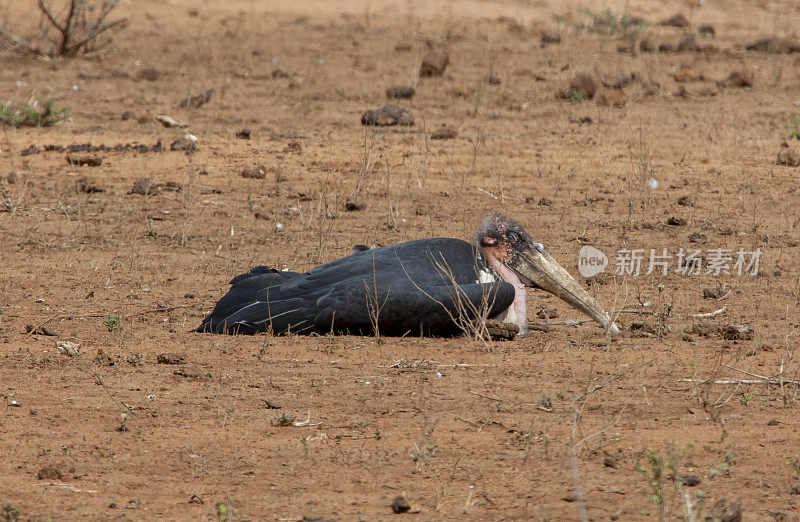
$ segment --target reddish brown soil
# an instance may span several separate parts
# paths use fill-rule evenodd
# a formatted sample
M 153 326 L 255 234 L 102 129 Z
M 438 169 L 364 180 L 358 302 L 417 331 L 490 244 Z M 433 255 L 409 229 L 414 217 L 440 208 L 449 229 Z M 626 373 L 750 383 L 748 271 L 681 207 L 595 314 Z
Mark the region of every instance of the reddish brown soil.
M 684 498 L 702 498 L 703 517 L 720 498 L 740 499 L 745 520 L 787 519 L 800 511 L 800 497 L 790 491 L 800 484 L 797 385 L 765 383 L 760 377 L 798 379 L 799 168 L 776 165 L 776 155 L 800 111 L 799 55 L 746 52 L 745 45 L 764 36 L 793 37 L 800 11 L 795 2 L 731 2 L 684 9 L 690 29 L 651 26 L 644 34 L 654 42 L 676 42 L 701 23 L 714 24 L 716 38 L 698 37 L 697 43 L 715 50 L 649 54 L 617 52 L 626 40 L 557 23 L 552 14 L 578 19 L 584 6 L 601 12 L 605 4 L 493 2 L 220 2 L 142 0 L 125 7 L 131 22 L 105 56 L 56 62 L 0 54 L 0 100 L 25 101 L 35 92 L 71 109 L 72 119 L 53 128 L 0 129 L 0 186 L 0 507 L 31 519 L 340 519 L 578 519 L 575 485 L 581 486 L 590 520 L 672 519 L 685 514 Z M 610 340 L 593 324 L 558 325 L 523 340 L 490 344 L 464 339 L 325 337 L 232 337 L 188 333 L 223 294 L 231 277 L 259 264 L 303 270 L 349 253 L 353 243 L 384 244 L 440 235 L 468 238 L 482 216 L 497 210 L 515 217 L 574 274 L 578 249 L 588 242 L 612 255 L 619 248 L 761 248 L 760 276 L 604 276 L 589 288 L 609 310 L 650 308 L 650 315 L 621 314 L 623 337 Z M 30 145 L 170 143 L 186 133 L 153 121 L 161 113 L 189 123 L 198 152 L 100 152 L 102 166 L 69 165 L 63 152 L 20 155 Z M 416 97 L 395 102 L 415 114 L 416 126 L 372 130 L 359 125 L 362 112 L 384 106 L 386 87 L 415 84 Z M 574 104 L 559 95 L 582 70 L 598 83 L 636 74 L 623 90 Z M 442 77 L 416 79 L 427 38 L 447 46 L 450 62 Z M 683 333 L 694 324 L 753 326 L 753 340 L 734 341 Z M 629 12 L 655 23 L 681 9 L 633 0 Z M 538 291 L 529 295 L 531 321 L 540 303 L 557 308 L 563 321 L 580 315 Z M 146 196 L 128 193 L 138 177 L 180 187 Z M 678 488 L 669 477 L 671 466 L 701 479 L 694 487 Z M 419 514 L 392 515 L 391 502 L 404 492 Z M 724 301 L 703 300 L 702 289 L 725 283 L 732 291 Z M 752 73 L 753 87 L 716 85 L 734 72 Z M 181 108 L 180 101 L 213 88 L 215 93 L 202 108 Z M 452 140 L 427 140 L 443 123 L 459 132 Z M 647 478 L 658 455 L 666 461 L 662 483 Z M 656 334 L 636 338 L 629 325 L 640 319 Z M 105 191 L 86 194 L 75 182 L 83 176 Z M 540 46 L 542 30 L 561 35 L 561 43 Z M 72 357 L 55 348 L 61 340 L 80 344 Z M 175 366 L 156 362 L 163 352 L 185 357 Z M 363 199 L 366 210 L 345 211 L 350 195 Z M 56 337 L 25 333 L 28 325 L 49 327 Z M 34 18 L 11 7 L 7 24 Z M 571 444 L 576 443 L 577 483 L 569 469 Z M 712 319 L 691 319 L 690 314 L 727 309 Z M 139 77 L 146 67 L 161 72 L 154 82 Z M 654 192 L 643 189 L 651 173 L 660 185 Z M 694 232 L 707 237 L 704 246 L 688 242 Z M 264 179 L 239 175 L 261 166 Z M 667 226 L 669 217 L 685 218 L 685 226 Z M 251 140 L 234 137 L 246 127 Z

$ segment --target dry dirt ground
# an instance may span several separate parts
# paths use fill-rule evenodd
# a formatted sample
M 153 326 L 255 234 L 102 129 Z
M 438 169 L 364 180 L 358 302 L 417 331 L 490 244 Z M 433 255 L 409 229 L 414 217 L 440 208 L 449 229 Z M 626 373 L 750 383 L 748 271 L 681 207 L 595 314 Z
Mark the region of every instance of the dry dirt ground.
M 0 101 L 26 101 L 33 92 L 71 110 L 71 120 L 51 128 L 0 128 L 0 513 L 8 519 L 164 519 L 249 520 L 511 519 L 572 520 L 583 506 L 591 520 L 701 519 L 727 502 L 741 502 L 742 520 L 793 520 L 800 512 L 798 361 L 800 171 L 775 161 L 784 139 L 796 150 L 800 108 L 800 54 L 746 50 L 758 37 L 798 38 L 800 9 L 794 1 L 671 3 L 631 0 L 627 12 L 651 24 L 641 33 L 583 23 L 608 5 L 597 2 L 368 1 L 314 2 L 140 0 L 118 10 L 130 19 L 106 54 L 60 62 L 0 53 Z M 520 341 L 485 343 L 464 338 L 236 337 L 190 333 L 237 274 L 259 264 L 302 270 L 347 254 L 354 243 L 383 245 L 436 235 L 469 238 L 481 217 L 496 210 L 514 217 L 575 275 L 580 246 L 591 244 L 610 255 L 608 271 L 585 283 L 608 309 L 644 312 L 619 314 L 624 335 L 610 340 L 594 324 L 556 325 Z M 680 274 L 624 276 L 613 274 L 617 249 L 682 248 L 762 250 L 758 276 Z M 387 87 L 415 85 L 415 98 L 395 102 L 414 113 L 414 127 L 364 127 L 360 114 L 385 104 Z M 66 153 L 44 146 L 154 144 L 161 140 L 165 151 L 73 152 L 102 158 L 101 166 L 70 165 Z M 531 290 L 530 321 L 557 323 L 580 314 Z M 2 5 L 7 23 L 32 33 L 36 9 L 22 2 Z M 428 41 L 451 61 L 441 77 L 418 78 Z M 578 72 L 589 73 L 599 89 L 592 100 L 565 91 Z M 720 329 L 729 324 L 751 326 L 752 339 L 724 339 Z M 168 150 L 189 131 L 198 138 L 196 153 Z M 162 113 L 191 124 L 187 130 L 163 127 L 153 117 Z M 405 493 L 415 513 L 392 514 L 392 500 Z M 129 193 L 140 177 L 161 185 L 152 194 Z M 202 107 L 181 107 L 182 99 L 214 90 Z M 690 27 L 663 27 L 656 24 L 681 11 Z M 443 124 L 458 131 L 453 139 L 431 139 Z M 536 318 L 539 303 L 559 312 L 557 319 Z M 677 45 L 706 23 L 715 31 Z M 362 199 L 366 209 L 346 211 L 350 197 Z M 703 288 L 723 289 L 717 298 L 703 299 Z M 560 43 L 542 43 L 542 32 L 560 36 Z M 690 316 L 725 309 L 709 319 Z

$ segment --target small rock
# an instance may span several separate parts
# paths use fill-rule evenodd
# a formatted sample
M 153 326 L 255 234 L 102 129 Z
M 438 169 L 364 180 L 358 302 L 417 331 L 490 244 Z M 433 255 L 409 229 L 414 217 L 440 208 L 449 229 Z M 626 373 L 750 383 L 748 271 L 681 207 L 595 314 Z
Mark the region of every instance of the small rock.
M 738 325 L 730 324 L 724 326 L 722 329 L 722 333 L 723 339 L 730 340 L 753 340 L 753 328 L 748 325 Z
M 196 294 L 192 292 L 187 292 L 184 294 L 184 298 L 188 299 L 192 299 L 196 297 Z
M 69 164 L 73 165 L 84 166 L 96 167 L 102 165 L 103 158 L 99 156 L 90 155 L 82 156 L 67 155 L 66 160 Z
M 146 115 L 142 115 L 137 118 L 137 123 L 141 125 L 149 123 L 151 121 L 150 116 Z
M 669 27 L 684 28 L 689 27 L 690 24 L 687 18 L 681 13 L 677 13 L 670 17 L 659 22 L 659 26 Z
M 426 42 L 428 49 L 422 60 L 419 71 L 419 77 L 422 78 L 441 76 L 445 70 L 449 63 L 449 55 L 447 51 L 443 49 L 435 49 L 433 45 L 429 42 Z
M 688 196 L 684 195 L 685 196 L 680 196 L 677 201 L 677 204 L 682 206 L 686 206 L 693 207 L 694 203 L 692 199 Z
M 780 422 L 776 419 L 772 419 L 767 422 L 768 427 L 769 426 L 776 426 L 780 424 Z
M 184 356 L 180 354 L 172 353 L 167 352 L 157 355 L 157 363 L 159 364 L 174 365 L 183 364 L 187 361 Z
M 244 178 L 253 179 L 264 179 L 267 173 L 267 169 L 263 165 L 259 165 L 256 167 L 247 167 L 241 171 L 240 176 Z
M 170 149 L 173 151 L 184 151 L 188 154 L 189 153 L 193 153 L 197 151 L 197 146 L 195 142 L 188 139 L 183 138 L 179 138 L 172 142 Z
M 788 54 L 800 52 L 800 42 L 795 41 L 787 38 L 769 37 L 767 38 L 759 39 L 746 46 L 746 49 L 750 51 L 780 54 Z
M 693 487 L 699 485 L 701 481 L 697 475 L 692 475 L 682 474 L 679 476 L 679 480 L 682 485 L 689 487 Z
M 210 89 L 202 93 L 185 99 L 180 102 L 180 106 L 184 108 L 194 108 L 196 109 L 204 105 L 209 102 L 211 98 L 214 93 L 214 89 Z
M 360 211 L 366 209 L 366 205 L 365 201 L 360 198 L 353 196 L 347 198 L 345 205 L 345 209 L 349 211 Z
M 56 349 L 60 352 L 69 357 L 75 357 L 79 355 L 79 349 L 80 345 L 77 343 L 69 341 L 58 341 L 56 344 Z
M 131 111 L 127 110 L 122 113 L 121 118 L 122 121 L 126 121 L 135 117 L 135 114 Z
M 711 511 L 706 515 L 705 520 L 711 522 L 742 522 L 741 500 L 735 499 L 729 500 L 725 498 L 721 498 L 713 504 Z
M 110 502 L 108 506 L 110 509 L 114 509 L 118 508 L 118 505 L 114 502 Z
M 553 205 L 553 201 L 549 198 L 545 197 L 543 197 L 539 199 L 537 204 L 540 206 L 551 206 Z
M 715 37 L 715 29 L 713 25 L 709 24 L 701 24 L 698 28 L 698 33 L 703 36 L 708 37 Z
M 719 299 L 727 294 L 728 292 L 726 288 L 721 286 L 714 288 L 703 288 L 702 293 L 704 299 Z
M 411 98 L 415 95 L 416 91 L 414 87 L 408 86 L 394 86 L 386 89 L 386 97 L 389 99 L 407 99 Z
M 150 81 L 156 81 L 160 79 L 162 75 L 160 71 L 156 69 L 151 67 L 147 67 L 139 70 L 137 74 L 137 79 L 141 80 Z
M 57 467 L 53 466 L 43 466 L 37 473 L 37 480 L 63 480 L 64 477 L 62 473 Z
M 683 218 L 673 216 L 667 219 L 667 225 L 674 226 L 685 226 L 687 221 Z
M 455 129 L 442 124 L 442 126 L 431 132 L 430 137 L 433 140 L 440 140 L 453 139 L 458 136 L 458 131 Z
M 794 167 L 800 165 L 800 153 L 795 149 L 791 147 L 788 142 L 783 142 L 777 156 L 777 164 L 780 165 L 790 166 Z
M 85 193 L 99 193 L 104 192 L 104 189 L 95 183 L 95 182 L 84 177 L 82 177 L 77 179 L 76 184 L 79 191 Z
M 159 189 L 158 185 L 154 183 L 151 179 L 147 178 L 141 178 L 136 180 L 135 180 L 132 188 L 129 194 L 153 195 L 158 193 Z
M 284 71 L 279 68 L 277 68 L 272 71 L 270 75 L 272 79 L 283 79 L 290 78 L 290 74 Z
M 387 104 L 379 109 L 366 111 L 361 118 L 362 125 L 379 126 L 392 126 L 397 125 L 410 126 L 414 126 L 414 117 L 408 110 L 392 104 Z
M 580 72 L 574 77 L 570 83 L 570 89 L 582 93 L 585 97 L 590 99 L 594 97 L 597 91 L 597 85 L 592 75 L 588 73 Z
M 693 232 L 688 238 L 690 243 L 705 244 L 707 243 L 707 237 L 704 235 L 697 232 Z
M 395 514 L 399 514 L 404 513 L 410 511 L 411 506 L 404 494 L 395 498 L 392 503 L 392 510 Z
M 251 130 L 249 129 L 242 129 L 235 133 L 236 138 L 248 140 L 251 139 Z

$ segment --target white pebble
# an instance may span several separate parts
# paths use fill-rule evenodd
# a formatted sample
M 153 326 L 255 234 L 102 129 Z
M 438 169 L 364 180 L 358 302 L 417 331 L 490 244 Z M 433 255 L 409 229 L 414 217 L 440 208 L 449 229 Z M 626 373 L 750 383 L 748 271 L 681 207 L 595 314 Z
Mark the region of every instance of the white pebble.
M 277 230 L 281 230 L 285 227 L 284 226 L 283 224 L 279 222 L 275 226 Z
M 658 182 L 655 178 L 651 177 L 648 181 L 648 188 L 651 190 L 656 190 L 658 187 Z

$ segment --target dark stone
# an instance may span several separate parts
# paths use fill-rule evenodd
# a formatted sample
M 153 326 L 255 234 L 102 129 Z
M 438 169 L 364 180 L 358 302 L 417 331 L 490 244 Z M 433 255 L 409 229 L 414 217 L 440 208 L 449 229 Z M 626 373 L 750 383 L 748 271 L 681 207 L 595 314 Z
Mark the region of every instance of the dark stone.
M 404 496 L 397 496 L 392 503 L 392 510 L 395 514 L 399 514 L 407 512 L 411 509 L 411 505 Z
M 442 126 L 431 132 L 430 137 L 433 140 L 440 140 L 453 139 L 458 136 L 458 132 L 456 129 L 447 126 L 443 124 Z
M 752 340 L 753 336 L 753 328 L 748 325 L 738 325 L 730 324 L 724 326 L 722 329 L 722 337 L 726 340 Z
M 193 153 L 197 151 L 197 146 L 195 142 L 188 139 L 182 138 L 176 139 L 178 140 L 173 141 L 170 147 L 171 151 L 184 151 L 187 153 Z
M 235 133 L 236 138 L 240 139 L 244 139 L 248 140 L 251 139 L 251 130 L 249 129 L 242 129 Z
M 667 225 L 676 226 L 685 226 L 687 221 L 683 218 L 673 216 L 667 219 Z
M 681 484 L 688 487 L 693 487 L 699 485 L 701 481 L 697 475 L 682 475 L 679 479 Z
M 186 358 L 183 355 L 174 353 L 162 353 L 157 356 L 157 363 L 159 364 L 174 365 L 183 364 L 186 362 Z
M 79 191 L 85 193 L 99 193 L 104 192 L 104 188 L 101 187 L 94 182 L 84 177 L 80 177 L 76 182 Z
M 129 194 L 153 195 L 157 193 L 159 188 L 151 179 L 147 178 L 141 178 L 136 180 L 135 180 L 132 188 Z
M 386 97 L 389 99 L 407 99 L 411 98 L 415 95 L 416 91 L 414 87 L 408 86 L 394 86 L 386 89 Z
M 352 196 L 347 198 L 345 205 L 345 209 L 349 211 L 360 211 L 366 209 L 366 205 L 365 201 L 355 196 Z
M 414 116 L 408 110 L 392 104 L 387 104 L 379 109 L 366 111 L 361 118 L 362 125 L 379 126 L 392 126 L 397 125 L 410 126 L 414 126 Z
M 738 499 L 729 500 L 725 498 L 722 498 L 714 503 L 710 512 L 705 518 L 706 521 L 715 522 L 741 522 L 742 518 L 741 501 Z
M 63 474 L 59 469 L 54 466 L 43 466 L 37 473 L 37 480 L 63 480 Z

